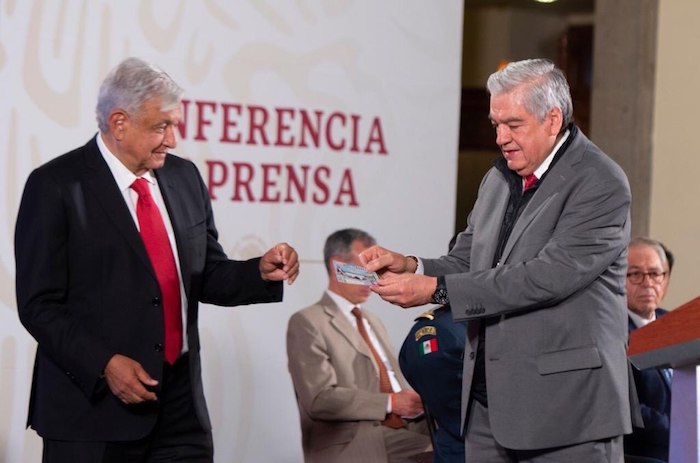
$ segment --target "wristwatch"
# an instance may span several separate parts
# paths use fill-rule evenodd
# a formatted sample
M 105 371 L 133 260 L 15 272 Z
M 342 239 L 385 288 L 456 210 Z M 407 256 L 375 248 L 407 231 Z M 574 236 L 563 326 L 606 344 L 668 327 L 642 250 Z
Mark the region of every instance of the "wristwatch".
M 433 303 L 443 305 L 449 303 L 449 299 L 444 276 L 439 276 L 437 279 L 437 284 L 436 289 L 432 296 L 431 301 Z

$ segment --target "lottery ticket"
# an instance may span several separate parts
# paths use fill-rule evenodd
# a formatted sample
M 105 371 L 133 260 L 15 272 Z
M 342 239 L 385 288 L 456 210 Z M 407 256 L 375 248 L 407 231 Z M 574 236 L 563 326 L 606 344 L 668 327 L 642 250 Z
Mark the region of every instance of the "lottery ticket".
M 369 272 L 363 267 L 357 265 L 334 261 L 333 260 L 337 281 L 345 283 L 370 286 L 374 284 L 378 281 L 378 275 L 374 272 Z

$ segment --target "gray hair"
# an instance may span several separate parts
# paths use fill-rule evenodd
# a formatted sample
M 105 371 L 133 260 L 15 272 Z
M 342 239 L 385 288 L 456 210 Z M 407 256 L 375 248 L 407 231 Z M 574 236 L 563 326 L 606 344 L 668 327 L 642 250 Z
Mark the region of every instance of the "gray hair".
M 96 116 L 99 129 L 103 132 L 109 132 L 109 117 L 113 110 L 121 109 L 131 115 L 136 114 L 141 110 L 145 102 L 153 98 L 162 98 L 162 110 L 168 111 L 180 104 L 184 91 L 169 75 L 159 68 L 140 59 L 131 57 L 124 60 L 111 70 L 100 86 L 98 100 L 96 108 Z
M 549 59 L 530 59 L 510 63 L 504 68 L 490 75 L 487 82 L 487 89 L 492 96 L 508 93 L 520 86 L 525 84 L 524 105 L 527 112 L 542 122 L 551 109 L 558 108 L 562 111 L 562 132 L 573 120 L 573 106 L 569 86 L 563 72 L 555 66 Z
M 336 231 L 327 237 L 324 247 L 324 262 L 327 267 L 332 256 L 338 256 L 349 257 L 351 253 L 352 242 L 359 241 L 368 246 L 376 245 L 376 241 L 371 235 L 364 231 L 353 228 L 347 228 Z
M 662 264 L 665 264 L 668 269 L 669 274 L 671 273 L 674 261 L 674 257 L 672 253 L 664 244 L 657 240 L 646 237 L 636 237 L 631 240 L 628 247 L 643 246 L 653 248 L 658 254 Z

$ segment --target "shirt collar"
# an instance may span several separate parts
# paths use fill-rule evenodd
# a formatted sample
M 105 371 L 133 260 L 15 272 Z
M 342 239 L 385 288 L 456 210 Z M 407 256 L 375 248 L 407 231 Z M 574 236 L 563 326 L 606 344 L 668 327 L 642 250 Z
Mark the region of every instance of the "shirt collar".
M 545 160 L 542 163 L 534 172 L 535 176 L 540 180 L 544 174 L 549 168 L 553 160 L 555 155 L 561 147 L 566 141 L 570 134 L 570 129 L 567 129 L 564 133 L 560 140 L 559 140 Z
M 130 188 L 132 184 L 138 177 L 133 174 L 109 149 L 106 145 L 100 132 L 96 136 L 96 140 L 98 148 L 109 168 L 118 186 L 120 191 L 124 191 Z M 152 184 L 156 183 L 152 170 L 148 170 L 142 177 Z
M 656 320 L 656 313 L 654 310 L 652 313 L 652 319 L 647 319 L 642 317 L 636 313 L 628 309 L 628 314 L 630 318 L 633 322 L 636 327 L 639 328 L 645 326 L 650 323 Z
M 329 289 L 325 291 L 341 311 L 344 314 L 349 317 L 353 317 L 351 312 L 354 307 L 362 308 L 360 304 L 353 304 L 348 300 Z

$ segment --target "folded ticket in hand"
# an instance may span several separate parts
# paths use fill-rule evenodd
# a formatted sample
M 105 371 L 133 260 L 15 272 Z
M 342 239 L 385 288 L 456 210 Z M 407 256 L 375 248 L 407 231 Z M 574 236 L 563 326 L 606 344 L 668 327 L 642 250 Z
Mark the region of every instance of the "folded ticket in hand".
M 363 267 L 357 265 L 333 261 L 337 280 L 342 283 L 346 283 L 369 286 L 376 284 L 378 280 L 378 275 L 374 272 L 369 272 Z

